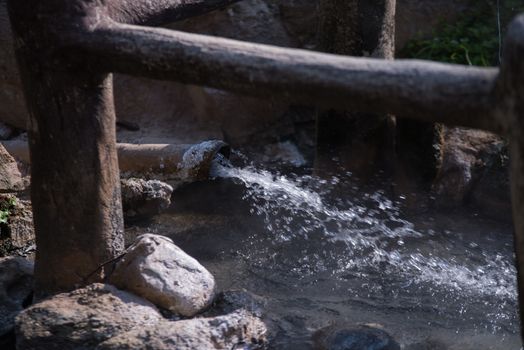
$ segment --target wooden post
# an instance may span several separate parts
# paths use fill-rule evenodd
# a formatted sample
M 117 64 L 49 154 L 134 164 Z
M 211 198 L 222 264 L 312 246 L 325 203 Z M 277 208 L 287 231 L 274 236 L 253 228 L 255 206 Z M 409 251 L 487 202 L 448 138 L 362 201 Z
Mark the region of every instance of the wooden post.
M 317 174 L 321 174 L 325 167 L 329 171 L 333 164 L 331 160 L 334 156 L 342 162 L 345 168 L 351 171 L 359 177 L 368 179 L 379 170 L 383 169 L 391 172 L 393 167 L 394 141 L 394 131 L 395 119 L 391 116 L 372 115 L 334 109 L 320 112 L 317 117 L 317 143 L 316 168 Z M 320 5 L 320 23 L 318 37 L 319 49 L 323 51 L 342 55 L 371 57 L 392 60 L 394 56 L 395 18 L 396 0 L 321 0 Z
M 89 31 L 91 17 L 86 14 L 98 11 L 96 1 L 68 0 L 10 0 L 8 6 L 15 37 L 17 58 L 30 111 L 31 192 L 37 247 L 35 271 L 36 290 L 40 296 L 59 291 L 72 289 L 87 282 L 86 278 L 102 264 L 120 254 L 124 248 L 123 235 L 123 219 L 116 148 L 115 123 L 111 74 L 99 72 L 80 52 L 59 52 L 61 33 L 69 31 Z M 92 276 L 90 280 L 100 280 L 105 272 L 101 271 Z
M 501 113 L 499 117 L 506 120 L 508 133 L 510 137 L 511 183 L 513 215 L 515 230 L 515 246 L 519 301 L 520 307 L 521 335 L 524 341 L 524 15 L 520 15 L 511 24 L 506 39 L 498 89 Z

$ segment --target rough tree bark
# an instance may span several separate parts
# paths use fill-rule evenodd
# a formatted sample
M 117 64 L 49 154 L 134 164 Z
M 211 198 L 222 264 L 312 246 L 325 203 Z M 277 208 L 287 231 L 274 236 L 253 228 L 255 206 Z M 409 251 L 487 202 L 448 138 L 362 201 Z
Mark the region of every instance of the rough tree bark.
M 122 253 L 124 246 L 120 186 L 116 147 L 115 122 L 111 73 L 98 67 L 95 61 L 83 56 L 81 52 L 74 52 L 74 58 L 59 49 L 64 47 L 63 33 L 84 35 L 96 27 L 101 17 L 112 16 L 130 22 L 158 24 L 170 18 L 181 19 L 222 7 L 235 1 L 158 1 L 154 7 L 149 0 L 144 1 L 38 0 L 12 0 L 7 3 L 15 38 L 15 48 L 30 113 L 31 192 L 37 247 L 35 273 L 37 294 L 41 296 L 63 290 L 69 290 L 93 280 L 100 280 L 105 272 L 98 267 Z M 129 3 L 133 8 L 122 7 Z
M 515 243 L 516 263 L 518 278 L 518 290 L 520 309 L 521 335 L 524 339 L 524 79 L 524 14 L 511 23 L 506 37 L 498 89 L 500 111 L 499 118 L 507 121 L 506 128 L 510 141 L 511 177 L 511 185 L 513 212 L 513 217 L 515 228 Z
M 72 65 L 69 61 L 52 54 L 50 48 L 56 47 L 60 37 L 53 30 L 79 30 L 67 23 L 65 8 L 74 16 L 76 26 L 85 29 L 90 25 L 89 18 L 81 8 L 68 9 L 69 5 L 54 1 L 9 1 L 9 9 L 17 44 L 16 51 L 30 113 L 30 147 L 32 162 L 31 172 L 32 178 L 31 194 L 36 234 L 37 249 L 35 270 L 36 289 L 40 294 L 68 289 L 85 282 L 83 279 L 96 269 L 103 262 L 113 258 L 123 250 L 123 227 L 119 179 L 115 142 L 115 117 L 112 96 L 112 78 L 110 74 L 96 71 L 88 62 L 82 67 Z
M 394 149 L 394 132 L 395 118 L 386 115 L 374 117 L 354 111 L 333 110 L 319 112 L 317 119 L 317 154 L 316 167 L 321 172 L 324 167 L 329 168 L 330 161 L 334 156 L 343 163 L 345 167 L 362 178 L 367 179 L 379 169 L 391 170 L 393 166 L 391 162 Z M 318 37 L 318 44 L 321 51 L 343 55 L 372 57 L 390 60 L 394 59 L 395 19 L 396 0 L 320 0 L 320 23 Z

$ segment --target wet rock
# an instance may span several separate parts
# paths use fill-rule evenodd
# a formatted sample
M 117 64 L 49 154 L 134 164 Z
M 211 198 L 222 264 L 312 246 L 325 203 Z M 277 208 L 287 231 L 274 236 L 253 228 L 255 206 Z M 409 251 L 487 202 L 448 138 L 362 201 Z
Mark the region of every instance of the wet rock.
M 512 213 L 509 166 L 510 164 L 508 153 L 504 143 L 501 142 L 494 145 L 490 157 L 486 157 L 485 166 L 479 170 L 479 178 L 475 183 L 469 196 L 469 201 L 471 205 L 485 216 L 497 220 L 509 222 L 512 220 Z
M 168 350 L 172 349 L 183 350 L 206 349 L 262 349 L 266 341 L 266 327 L 262 321 L 244 310 L 238 310 L 226 315 L 207 318 L 197 318 L 188 320 L 174 321 L 165 320 L 151 326 L 138 328 L 128 332 L 120 334 L 98 345 L 97 350 L 129 350 L 133 349 Z
M 24 187 L 24 183 L 16 162 L 14 158 L 6 151 L 4 147 L 0 143 L 0 192 L 13 192 L 22 190 Z
M 254 315 L 258 317 L 262 317 L 264 313 L 264 309 L 266 304 L 266 300 L 259 296 L 253 294 L 244 290 L 237 290 L 235 291 L 226 291 L 218 294 L 212 306 L 209 310 L 202 314 L 203 316 L 207 317 L 223 315 L 235 312 L 241 310 L 248 310 L 250 314 Z
M 289 165 L 296 167 L 300 167 L 306 165 L 306 161 L 304 157 L 300 152 L 298 148 L 295 144 L 290 141 L 286 141 L 273 144 L 266 145 L 264 149 L 264 153 L 262 159 L 263 162 L 270 163 L 275 163 Z
M 509 185 L 507 166 L 503 164 L 505 144 L 504 140 L 497 136 L 488 132 L 463 128 L 444 128 L 441 149 L 442 158 L 440 167 L 433 185 L 433 189 L 436 195 L 437 203 L 440 207 L 450 208 L 461 205 L 468 200 L 478 198 L 489 206 L 490 201 L 498 206 L 503 211 L 510 212 Z
M 121 180 L 123 209 L 126 217 L 138 217 L 155 215 L 168 208 L 171 203 L 171 196 L 174 189 L 169 185 L 157 180 L 148 180 L 132 178 Z
M 8 125 L 4 123 L 0 122 L 0 140 L 8 140 L 15 136 L 17 132 L 16 133 L 16 129 L 11 127 Z
M 7 343 L 12 343 L 12 333 L 14 329 L 15 322 L 15 318 L 23 309 L 30 300 L 33 288 L 33 274 L 34 266 L 32 262 L 26 259 L 19 257 L 8 257 L 4 258 L 0 258 L 0 348 L 7 349 Z
M 346 326 L 335 324 L 322 329 L 316 332 L 313 337 L 316 350 L 401 350 L 400 345 L 385 331 L 378 326 L 374 325 Z
M 136 328 L 143 328 L 158 323 L 162 318 L 156 307 L 147 301 L 127 292 L 121 291 L 111 285 L 93 284 L 84 288 L 68 293 L 59 294 L 37 303 L 20 313 L 16 319 L 16 329 L 17 349 L 55 349 L 64 350 L 93 349 L 100 343 L 110 338 Z
M 208 307 L 212 302 L 215 296 L 215 279 L 204 267 L 174 244 L 172 240 L 166 237 L 152 234 L 145 234 L 138 237 L 135 243 L 128 248 L 126 253 L 116 265 L 115 269 L 109 279 L 110 282 L 118 287 L 132 292 L 171 312 L 185 316 L 193 316 Z

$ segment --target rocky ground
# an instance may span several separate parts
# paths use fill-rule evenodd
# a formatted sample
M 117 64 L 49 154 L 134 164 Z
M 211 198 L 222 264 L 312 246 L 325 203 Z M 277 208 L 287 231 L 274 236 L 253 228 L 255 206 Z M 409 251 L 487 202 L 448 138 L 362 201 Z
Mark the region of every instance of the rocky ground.
M 262 310 L 253 308 L 253 298 L 245 292 L 217 292 L 213 276 L 194 259 L 187 255 L 168 238 L 149 234 L 140 236 L 118 261 L 113 272 L 107 279 L 106 284 L 92 284 L 69 293 L 58 294 L 43 300 L 34 301 L 32 296 L 33 280 L 33 262 L 29 259 L 13 256 L 0 259 L 0 348 L 5 349 L 77 349 L 233 349 L 237 348 L 254 349 L 264 348 L 267 341 L 267 328 L 262 319 Z
M 119 258 L 113 272 L 103 284 L 93 284 L 69 293 L 60 294 L 35 303 L 32 298 L 34 235 L 31 219 L 31 207 L 27 195 L 29 183 L 26 173 L 29 165 L 15 159 L 1 147 L 4 171 L 0 183 L 5 184 L 0 197 L 0 211 L 7 213 L 5 223 L 0 223 L 2 252 L 7 257 L 0 259 L 0 306 L 3 316 L 0 323 L 0 349 L 65 349 L 254 349 L 271 347 L 272 323 L 264 318 L 264 299 L 239 291 L 223 292 L 217 291 L 214 277 L 202 265 L 175 245 L 166 237 L 136 232 L 129 234 L 126 240 L 130 245 L 125 255 Z M 426 197 L 433 197 L 440 210 L 447 210 L 468 204 L 479 210 L 485 210 L 497 219 L 507 221 L 509 208 L 506 147 L 504 140 L 485 132 L 455 128 L 442 130 L 438 146 L 440 158 L 437 174 Z M 311 335 L 315 349 L 401 349 L 398 344 L 380 325 L 334 324 Z M 156 179 L 146 179 L 153 174 L 149 171 L 141 177 L 122 178 L 123 204 L 127 221 L 140 220 L 156 214 L 169 207 L 172 199 L 173 186 Z M 251 145 L 244 150 L 269 167 L 277 165 L 297 169 L 311 164 L 311 158 L 301 151 L 308 148 L 295 139 L 272 144 Z M 199 147 L 188 147 L 188 154 L 179 160 L 193 165 L 176 169 L 192 169 L 191 174 L 209 172 L 209 156 L 199 157 Z M 186 224 L 194 228 L 199 219 L 192 219 Z M 198 179 L 193 174 L 189 179 Z

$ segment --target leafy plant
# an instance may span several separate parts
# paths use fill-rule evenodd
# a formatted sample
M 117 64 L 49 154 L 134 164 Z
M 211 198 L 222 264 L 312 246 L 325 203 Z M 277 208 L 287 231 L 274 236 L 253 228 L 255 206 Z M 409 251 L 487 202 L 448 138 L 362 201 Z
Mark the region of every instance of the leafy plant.
M 7 224 L 8 220 L 8 218 L 10 214 L 9 210 L 5 209 L 7 210 L 0 210 L 0 224 Z
M 11 210 L 15 208 L 16 204 L 16 197 L 9 197 L 0 207 L 0 224 L 7 224 L 8 222 L 9 217 L 11 214 Z
M 501 52 L 501 48 L 503 41 L 503 35 L 511 19 L 517 14 L 524 11 L 524 0 L 476 0 L 470 6 L 468 11 L 451 23 L 442 22 L 430 38 L 419 37 L 409 42 L 401 53 L 403 57 L 426 59 L 451 63 L 483 66 L 498 65 Z

